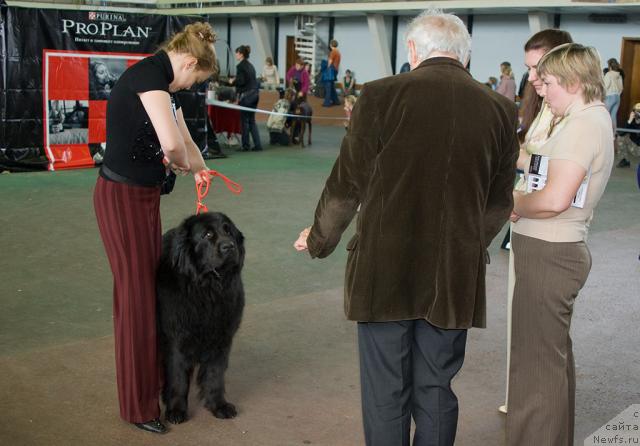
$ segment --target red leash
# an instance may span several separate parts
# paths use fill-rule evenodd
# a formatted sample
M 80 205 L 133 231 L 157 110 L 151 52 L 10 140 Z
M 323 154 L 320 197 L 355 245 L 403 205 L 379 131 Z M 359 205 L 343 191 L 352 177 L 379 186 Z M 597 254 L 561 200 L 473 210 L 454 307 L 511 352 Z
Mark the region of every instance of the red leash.
M 205 181 L 197 182 L 195 186 L 197 198 L 196 203 L 196 215 L 202 211 L 204 212 L 208 212 L 207 206 L 203 203 L 203 199 L 207 196 L 212 179 L 209 181 Z M 225 183 L 227 187 L 231 192 L 235 194 L 240 194 L 244 188 L 240 184 L 233 181 L 224 175 L 215 170 L 209 170 L 208 173 L 213 177 L 217 176 L 221 178 Z

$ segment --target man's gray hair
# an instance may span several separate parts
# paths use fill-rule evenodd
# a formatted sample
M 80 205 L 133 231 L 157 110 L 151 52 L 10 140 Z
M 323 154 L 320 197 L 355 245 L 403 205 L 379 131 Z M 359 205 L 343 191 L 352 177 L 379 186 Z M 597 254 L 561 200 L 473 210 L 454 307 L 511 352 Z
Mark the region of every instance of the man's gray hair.
M 409 39 L 414 42 L 419 62 L 421 62 L 426 59 L 435 51 L 452 53 L 456 55 L 458 59 L 462 64 L 466 64 L 469 56 L 471 45 L 471 38 L 465 25 L 460 18 L 454 15 L 445 13 L 437 9 L 430 9 L 425 11 L 413 19 L 407 26 L 405 42 L 408 44 Z

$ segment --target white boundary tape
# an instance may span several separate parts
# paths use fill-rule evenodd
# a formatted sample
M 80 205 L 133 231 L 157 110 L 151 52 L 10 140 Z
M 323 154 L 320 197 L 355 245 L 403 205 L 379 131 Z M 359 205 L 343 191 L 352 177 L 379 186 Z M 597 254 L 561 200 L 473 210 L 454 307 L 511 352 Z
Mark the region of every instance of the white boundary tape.
M 250 108 L 227 102 L 216 100 L 207 99 L 206 102 L 207 105 L 212 105 L 224 108 L 233 109 L 243 111 L 253 112 L 266 114 L 283 116 L 295 118 L 300 118 L 300 115 L 281 113 L 259 109 Z M 317 116 L 313 115 L 312 119 L 316 119 L 339 120 L 344 121 L 348 119 L 345 117 L 339 117 Z
M 640 130 L 636 129 L 626 128 L 622 127 L 624 128 L 616 128 L 616 132 L 637 133 L 640 133 Z

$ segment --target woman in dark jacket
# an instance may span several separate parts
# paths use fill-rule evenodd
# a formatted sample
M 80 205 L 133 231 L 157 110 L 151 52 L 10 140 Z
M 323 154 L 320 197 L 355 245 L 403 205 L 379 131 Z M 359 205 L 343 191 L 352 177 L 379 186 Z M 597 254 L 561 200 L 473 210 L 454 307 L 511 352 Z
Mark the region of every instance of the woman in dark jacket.
M 236 49 L 235 56 L 238 63 L 236 69 L 236 77 L 230 81 L 236 86 L 236 92 L 238 96 L 238 104 L 242 106 L 255 109 L 259 101 L 259 89 L 254 66 L 249 62 L 250 46 L 242 45 Z M 247 152 L 250 148 L 249 133 L 253 139 L 254 145 L 253 151 L 261 151 L 262 149 L 259 133 L 255 120 L 255 112 L 241 111 L 242 137 L 242 150 Z

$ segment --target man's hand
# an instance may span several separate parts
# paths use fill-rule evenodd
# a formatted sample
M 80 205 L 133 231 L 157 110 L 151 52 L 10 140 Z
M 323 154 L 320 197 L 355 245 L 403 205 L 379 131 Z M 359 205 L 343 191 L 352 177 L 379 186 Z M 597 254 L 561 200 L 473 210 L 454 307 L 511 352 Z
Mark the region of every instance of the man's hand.
M 295 242 L 294 244 L 294 248 L 298 251 L 305 251 L 308 249 L 307 246 L 307 239 L 310 232 L 311 227 L 307 227 L 301 232 L 300 233 L 298 238 Z
M 510 216 L 509 219 L 512 222 L 516 222 L 522 217 L 516 213 L 513 211 L 512 211 Z

